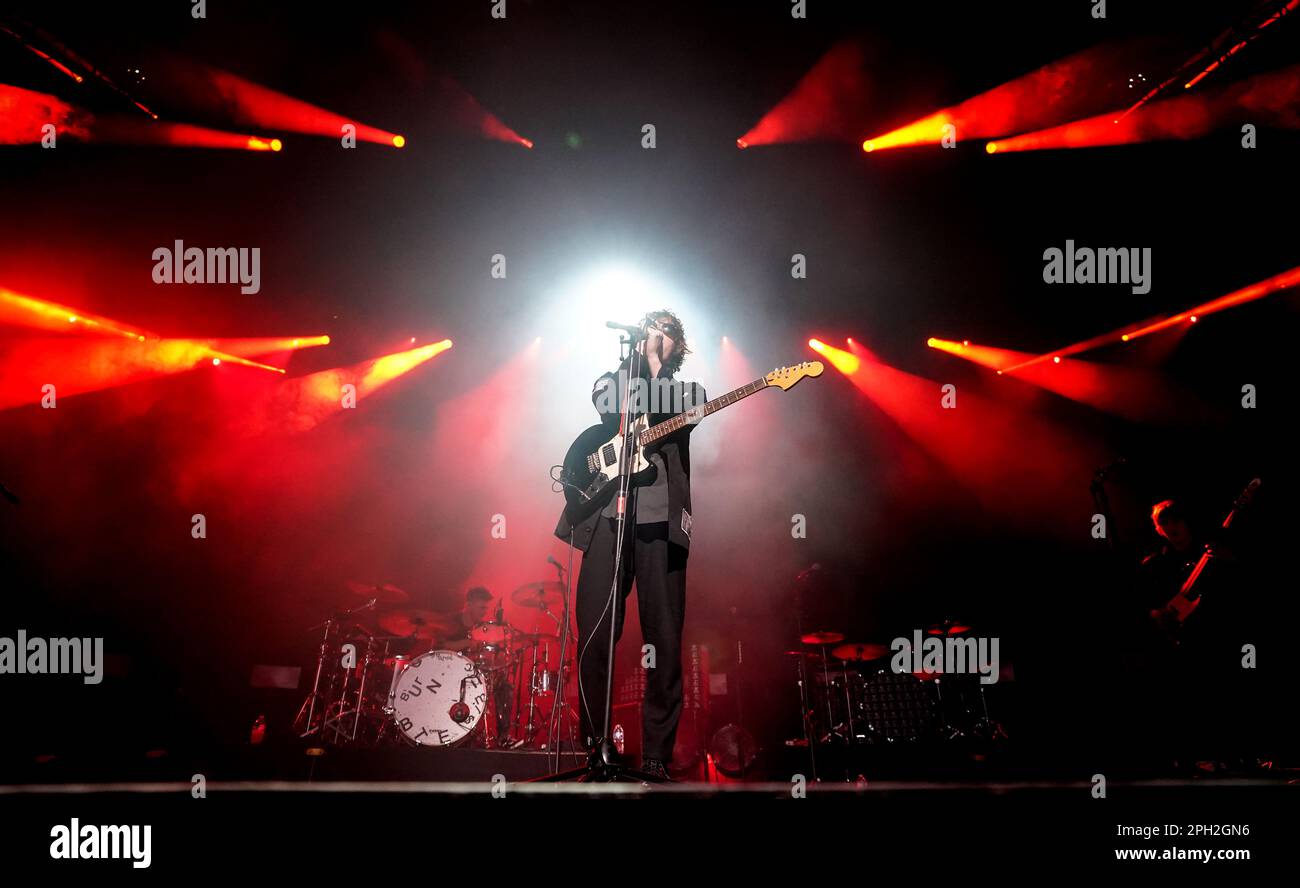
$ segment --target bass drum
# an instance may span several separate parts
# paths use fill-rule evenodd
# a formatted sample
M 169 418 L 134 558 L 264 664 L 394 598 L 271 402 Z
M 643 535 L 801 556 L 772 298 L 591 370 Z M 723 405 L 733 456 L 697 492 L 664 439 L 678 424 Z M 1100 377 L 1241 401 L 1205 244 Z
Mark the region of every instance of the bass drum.
M 865 724 L 871 741 L 898 742 L 912 742 L 931 739 L 937 736 L 939 725 L 934 699 L 927 685 L 920 679 L 910 674 L 880 670 L 875 674 L 855 682 L 858 714 L 854 717 Z
M 459 653 L 447 650 L 433 650 L 415 658 L 396 676 L 391 689 L 389 703 L 395 725 L 415 745 L 449 747 L 460 742 L 473 731 L 483 716 L 487 695 L 484 678 L 473 661 Z

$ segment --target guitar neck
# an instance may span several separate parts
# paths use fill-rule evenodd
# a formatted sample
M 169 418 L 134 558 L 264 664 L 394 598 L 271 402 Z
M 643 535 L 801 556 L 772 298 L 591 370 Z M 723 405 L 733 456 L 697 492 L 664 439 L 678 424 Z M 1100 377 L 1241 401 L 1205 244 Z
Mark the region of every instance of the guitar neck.
M 703 416 L 708 416 L 747 397 L 768 386 L 766 379 L 761 377 L 752 382 L 708 402 L 703 405 Z M 638 438 L 640 445 L 648 445 L 686 426 L 691 422 L 688 411 L 643 430 Z

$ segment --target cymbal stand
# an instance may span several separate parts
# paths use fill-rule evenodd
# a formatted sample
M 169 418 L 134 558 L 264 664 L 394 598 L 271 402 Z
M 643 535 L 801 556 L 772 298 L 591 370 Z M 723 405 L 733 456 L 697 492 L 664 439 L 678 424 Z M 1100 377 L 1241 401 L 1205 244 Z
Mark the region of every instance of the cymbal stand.
M 322 725 L 315 724 L 315 717 L 317 701 L 321 699 L 320 686 L 331 635 L 335 626 L 335 621 L 333 615 L 321 624 L 326 628 L 320 645 L 315 677 L 310 695 L 304 703 L 294 721 L 295 729 L 300 731 L 299 737 L 307 737 L 319 730 Z

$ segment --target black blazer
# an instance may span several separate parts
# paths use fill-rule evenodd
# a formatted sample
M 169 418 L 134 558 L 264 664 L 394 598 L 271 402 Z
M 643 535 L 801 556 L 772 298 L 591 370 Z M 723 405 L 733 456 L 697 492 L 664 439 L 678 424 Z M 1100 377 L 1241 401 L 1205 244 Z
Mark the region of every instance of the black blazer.
M 689 436 L 695 424 L 689 424 L 656 444 L 656 449 L 662 454 L 668 477 L 669 518 L 668 523 L 669 541 L 689 550 L 693 519 L 690 486 Z M 593 387 L 592 401 L 611 437 L 616 434 L 621 416 L 623 391 L 618 374 L 626 371 L 628 364 L 626 359 L 618 370 L 606 373 L 597 379 Z M 668 404 L 651 402 L 650 406 L 665 408 L 659 412 L 652 412 L 648 420 L 652 425 L 670 418 L 693 406 L 701 406 L 708 400 L 704 387 L 697 383 L 685 383 L 672 380 L 671 385 L 673 392 Z M 601 516 L 598 512 L 572 528 L 563 514 L 555 530 L 556 536 L 568 543 L 572 529 L 574 546 L 583 551 L 587 549 Z M 648 367 L 642 374 L 648 381 Z M 684 409 L 673 410 L 674 405 Z

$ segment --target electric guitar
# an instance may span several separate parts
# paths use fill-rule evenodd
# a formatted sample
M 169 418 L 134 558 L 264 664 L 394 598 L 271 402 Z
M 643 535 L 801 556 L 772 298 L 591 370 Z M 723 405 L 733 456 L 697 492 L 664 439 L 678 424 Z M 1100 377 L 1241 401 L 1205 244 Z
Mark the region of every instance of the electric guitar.
M 1198 607 L 1201 601 L 1201 594 L 1197 587 L 1197 583 L 1206 567 L 1214 555 L 1212 547 L 1207 547 L 1178 591 L 1163 608 L 1154 612 L 1156 619 L 1167 632 L 1175 633 Z M 1224 530 L 1228 529 L 1240 511 L 1250 504 L 1261 483 L 1260 479 L 1256 478 L 1251 481 L 1234 502 L 1233 507 L 1221 525 Z
M 565 456 L 560 476 L 566 500 L 565 515 L 571 525 L 576 525 L 604 507 L 618 490 L 621 469 L 625 462 L 630 464 L 632 486 L 641 486 L 653 480 L 654 469 L 649 460 L 647 451 L 673 433 L 745 398 L 765 388 L 772 387 L 788 390 L 806 377 L 819 377 L 824 371 L 824 365 L 816 360 L 777 369 L 739 388 L 652 426 L 644 414 L 635 421 L 631 430 L 608 437 L 607 426 L 599 424 L 589 427 L 575 439 Z

